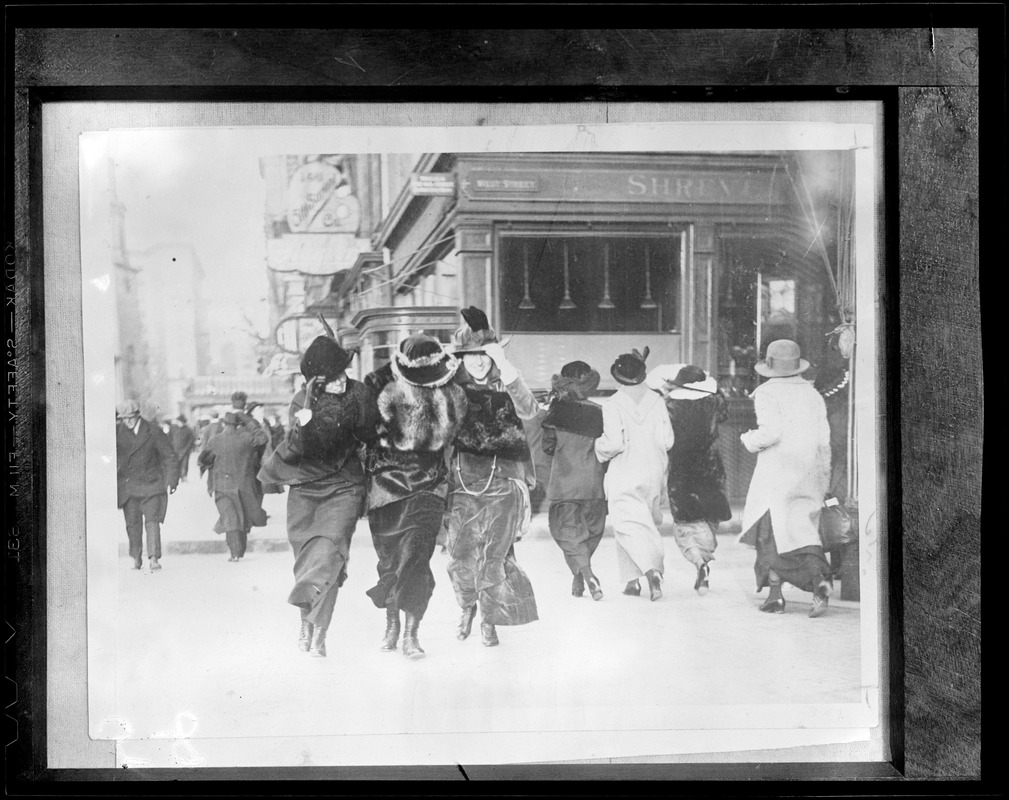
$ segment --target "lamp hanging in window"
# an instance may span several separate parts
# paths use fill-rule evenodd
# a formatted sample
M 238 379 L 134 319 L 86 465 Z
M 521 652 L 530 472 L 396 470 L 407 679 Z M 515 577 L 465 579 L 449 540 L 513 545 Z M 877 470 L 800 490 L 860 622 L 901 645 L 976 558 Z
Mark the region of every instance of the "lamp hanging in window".
M 644 248 L 645 284 L 645 296 L 640 306 L 641 309 L 648 310 L 658 308 L 658 305 L 652 296 L 651 289 L 650 262 L 650 250 L 646 243 Z
M 524 295 L 522 300 L 519 305 L 519 309 L 524 310 L 534 310 L 536 307 L 530 297 L 529 282 L 529 252 L 528 241 L 523 241 L 523 271 Z
M 559 307 L 560 310 L 568 310 L 575 309 L 576 306 L 571 297 L 570 292 L 569 265 L 569 254 L 567 241 L 562 242 L 564 276 L 564 297 Z
M 612 301 L 609 284 L 609 257 L 610 251 L 608 242 L 604 242 L 603 259 L 603 266 L 604 288 L 602 300 L 597 306 L 600 309 L 607 310 L 614 309 L 615 305 Z

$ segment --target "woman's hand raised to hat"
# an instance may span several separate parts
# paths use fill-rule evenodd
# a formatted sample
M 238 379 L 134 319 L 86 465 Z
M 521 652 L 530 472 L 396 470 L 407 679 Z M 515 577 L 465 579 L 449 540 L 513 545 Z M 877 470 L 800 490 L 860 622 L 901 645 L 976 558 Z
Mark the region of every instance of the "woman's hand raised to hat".
M 518 376 L 518 372 L 512 364 L 507 360 L 502 343 L 496 342 L 491 342 L 483 345 L 483 349 L 486 355 L 492 359 L 498 368 L 500 373 L 501 379 L 505 384 L 511 384 Z

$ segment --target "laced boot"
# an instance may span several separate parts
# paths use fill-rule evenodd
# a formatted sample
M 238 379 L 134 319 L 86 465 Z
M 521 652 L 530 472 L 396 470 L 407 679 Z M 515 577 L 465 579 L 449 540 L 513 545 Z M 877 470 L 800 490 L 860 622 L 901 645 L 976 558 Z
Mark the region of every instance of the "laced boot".
M 399 611 L 397 607 L 393 606 L 386 608 L 386 628 L 384 638 L 379 650 L 387 652 L 397 650 L 397 643 L 401 630 Z
M 584 596 L 585 584 L 583 576 L 580 572 L 573 575 L 572 587 L 571 592 L 573 597 L 580 597 Z
M 403 646 L 402 651 L 404 655 L 412 659 L 419 659 L 425 657 L 425 652 L 420 646 L 418 639 L 419 618 L 408 612 L 405 613 L 405 628 L 403 636 Z
M 650 595 L 650 600 L 655 601 L 659 600 L 662 596 L 661 586 L 662 576 L 657 570 L 651 569 L 646 572 L 646 578 L 648 583 Z
M 588 589 L 593 600 L 598 601 L 602 599 L 603 594 L 599 580 L 592 572 L 591 568 L 587 567 L 581 571 L 585 585 Z
M 327 628 L 322 626 L 316 625 L 313 631 L 309 652 L 310 655 L 322 657 L 326 657 L 326 636 Z
M 302 619 L 298 644 L 298 649 L 304 652 L 308 652 L 310 650 L 313 634 L 313 630 L 314 626 L 306 619 Z
M 785 610 L 785 602 L 781 590 L 780 583 L 771 583 L 768 597 L 760 607 L 760 612 L 782 614 Z
M 487 622 L 482 622 L 481 627 L 482 645 L 489 647 L 496 646 L 500 643 L 496 632 L 496 628 L 494 624 Z
M 457 638 L 461 641 L 467 639 L 471 633 L 472 625 L 474 619 L 477 611 L 477 604 L 463 608 L 460 622 L 458 627 Z

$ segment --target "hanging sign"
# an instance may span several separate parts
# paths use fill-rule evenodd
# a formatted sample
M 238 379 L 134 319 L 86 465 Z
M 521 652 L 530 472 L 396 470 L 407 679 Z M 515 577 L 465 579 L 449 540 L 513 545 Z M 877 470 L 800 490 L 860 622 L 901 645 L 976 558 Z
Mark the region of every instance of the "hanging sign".
M 323 161 L 315 161 L 300 166 L 292 175 L 288 186 L 287 205 L 287 221 L 291 232 L 355 233 L 360 225 L 360 203 L 352 193 L 352 189 L 346 175 L 340 167 Z
M 410 177 L 410 189 L 412 196 L 455 196 L 455 176 L 450 173 L 413 173 Z

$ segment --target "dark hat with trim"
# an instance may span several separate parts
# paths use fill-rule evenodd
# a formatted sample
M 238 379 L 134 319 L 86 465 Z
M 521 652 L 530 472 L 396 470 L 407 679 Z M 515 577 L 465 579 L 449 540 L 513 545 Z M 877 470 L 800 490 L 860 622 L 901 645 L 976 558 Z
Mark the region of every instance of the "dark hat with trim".
M 233 426 L 237 426 L 239 423 L 239 417 L 237 413 L 229 411 L 225 413 L 223 420 L 223 425 Z
M 486 314 L 474 305 L 460 311 L 465 323 L 453 333 L 454 354 L 483 354 L 483 345 L 499 341 L 497 334 L 490 326 Z
M 454 377 L 460 362 L 446 351 L 438 340 L 425 334 L 417 334 L 408 338 L 401 343 L 392 360 L 393 371 L 406 382 L 420 387 L 437 387 L 445 385 Z
M 337 378 L 352 362 L 353 356 L 345 350 L 341 346 L 334 338 L 324 335 L 320 335 L 310 344 L 301 360 L 301 372 L 307 380 L 317 376 L 323 378 L 327 383 Z
M 645 363 L 650 351 L 646 345 L 641 353 L 635 349 L 618 357 L 611 367 L 610 372 L 616 381 L 624 385 L 637 385 L 644 381 L 647 374 L 647 369 Z

